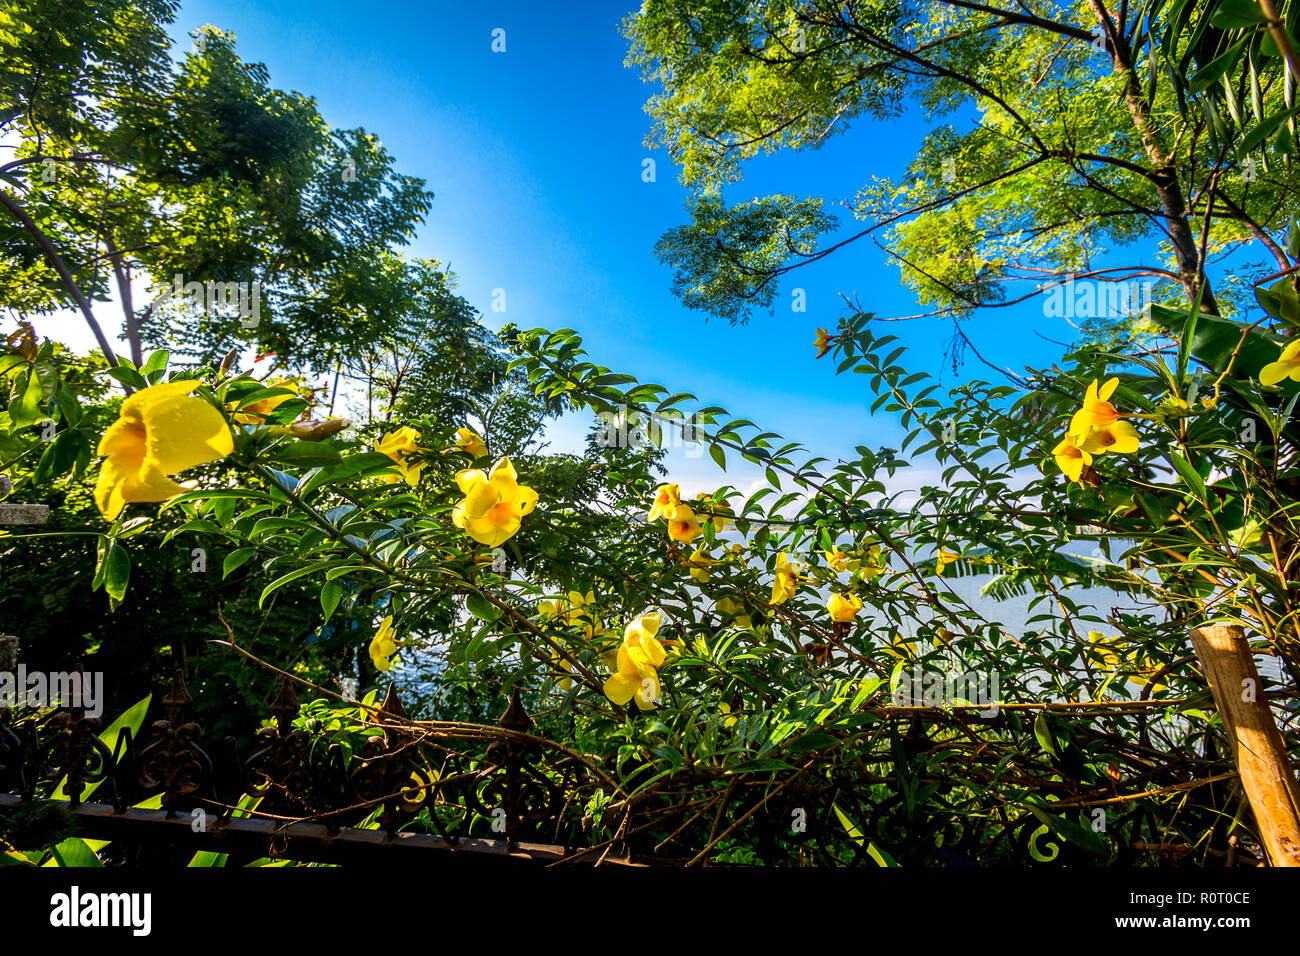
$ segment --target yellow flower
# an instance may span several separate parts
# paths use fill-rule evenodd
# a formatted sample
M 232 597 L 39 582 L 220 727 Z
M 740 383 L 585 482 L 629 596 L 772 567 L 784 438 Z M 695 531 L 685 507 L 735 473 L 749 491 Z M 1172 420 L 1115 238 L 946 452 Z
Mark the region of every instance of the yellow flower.
M 500 546 L 519 531 L 523 517 L 533 510 L 537 502 L 537 493 L 529 487 L 519 485 L 517 473 L 507 457 L 503 457 L 493 467 L 490 473 L 475 469 L 461 471 L 456 476 L 457 485 L 466 497 L 454 507 L 452 515 L 453 523 L 475 540 L 490 547 Z
M 233 450 L 233 437 L 223 415 L 209 403 L 190 394 L 200 383 L 192 380 L 159 384 L 139 390 L 124 400 L 117 421 L 110 426 L 99 443 L 97 454 L 105 456 L 95 489 L 95 503 L 108 520 L 116 519 L 127 502 L 163 502 L 186 490 L 168 476 L 229 455 Z
M 573 662 L 564 655 L 559 648 L 552 648 L 552 659 L 553 667 L 558 671 L 571 673 L 573 669 Z M 572 676 L 558 676 L 555 683 L 559 689 L 566 692 L 572 688 Z
M 962 560 L 962 556 L 941 547 L 936 556 L 936 576 L 943 576 L 946 566 L 957 561 Z
M 577 591 L 570 591 L 566 596 L 562 596 L 553 601 L 541 601 L 538 608 L 549 617 L 557 617 L 563 625 L 571 627 L 582 623 L 585 637 L 590 640 L 603 633 L 604 629 L 592 606 L 595 600 L 594 591 L 588 591 L 585 595 Z
M 475 459 L 487 456 L 488 450 L 484 440 L 475 432 L 471 429 L 462 427 L 456 430 L 457 439 L 453 447 L 468 454 Z
M 689 544 L 702 534 L 702 530 L 694 513 L 689 506 L 680 503 L 668 523 L 668 531 L 670 538 L 679 542 Z
M 678 484 L 663 484 L 656 490 L 654 503 L 648 514 L 647 520 L 652 522 L 659 518 L 671 519 L 680 505 L 680 493 Z
M 394 460 L 407 483 L 413 487 L 418 485 L 420 472 L 424 463 L 411 460 L 419 451 L 417 444 L 421 437 L 419 432 L 408 426 L 403 426 L 395 431 L 384 435 L 376 446 L 376 450 Z M 403 479 L 396 476 L 384 476 L 384 483 L 395 483 Z
M 849 570 L 850 555 L 837 547 L 833 550 L 823 550 L 822 553 L 826 559 L 828 567 L 837 573 L 842 573 Z
M 1080 482 L 1081 477 L 1084 467 L 1092 464 L 1093 454 L 1080 445 L 1075 435 L 1067 434 L 1052 452 L 1057 465 L 1066 476 L 1073 482 Z
M 709 520 L 713 521 L 715 533 L 722 533 L 732 522 L 732 516 L 718 513 L 708 515 Z M 716 511 L 723 507 L 730 507 L 725 500 L 719 503 L 714 501 L 712 497 L 704 492 L 699 492 L 696 497 L 701 501 L 711 510 Z
M 1119 383 L 1118 377 L 1114 377 L 1101 385 L 1095 380 L 1088 386 L 1082 406 L 1072 419 L 1069 435 L 1086 435 L 1088 428 L 1108 425 L 1118 420 L 1119 414 L 1114 405 L 1107 400 L 1113 394 Z
M 825 328 L 817 328 L 814 344 L 818 351 L 816 357 L 818 359 L 822 358 L 831 349 L 833 338 Z
M 1140 443 L 1140 436 L 1132 425 L 1123 421 L 1117 421 L 1107 425 L 1091 429 L 1084 440 L 1080 449 L 1081 454 L 1096 455 L 1111 452 L 1124 454 L 1136 451 Z
M 743 605 L 736 599 L 729 597 L 724 597 L 716 602 L 716 610 L 721 614 L 734 619 L 735 624 L 743 629 L 753 629 L 752 618 L 746 613 Z
M 723 715 L 721 723 L 724 728 L 729 728 L 736 724 L 740 718 L 732 714 L 730 705 L 722 702 L 719 706 L 719 713 Z
M 658 612 L 647 612 L 634 619 L 626 626 L 622 645 L 618 648 L 615 671 L 605 683 L 604 692 L 611 701 L 621 707 L 634 699 L 639 709 L 646 710 L 653 709 L 659 697 L 660 686 L 657 670 L 667 657 L 663 645 L 656 637 L 662 619 Z
M 1111 671 L 1117 668 L 1121 661 L 1118 653 L 1114 648 L 1115 638 L 1107 638 L 1102 632 L 1092 631 L 1088 633 L 1089 646 L 1085 655 L 1096 660 L 1105 671 Z
M 369 645 L 369 653 L 374 667 L 382 673 L 391 669 L 393 663 L 391 659 L 398 649 L 394 636 L 393 618 L 390 614 L 384 619 Z
M 1288 378 L 1294 381 L 1300 381 L 1300 339 L 1296 339 L 1285 346 L 1282 350 L 1278 360 L 1262 367 L 1259 378 L 1261 385 L 1270 386 L 1275 385 Z
M 1136 674 L 1128 676 L 1128 681 L 1140 687 L 1145 687 L 1162 667 L 1148 658 L 1139 660 L 1135 657 L 1131 661 L 1140 671 Z M 1166 689 L 1168 685 L 1161 683 L 1152 683 L 1151 692 L 1158 692 Z
M 716 560 L 711 558 L 705 551 L 705 545 L 696 548 L 688 560 L 689 573 L 692 578 L 701 583 L 707 582 L 711 576 L 707 566 L 720 563 Z
M 796 591 L 800 578 L 798 573 L 800 566 L 798 562 L 789 560 L 786 554 L 782 551 L 777 557 L 774 580 L 770 602 L 773 605 L 779 605 L 793 596 Z
M 827 607 L 833 622 L 850 622 L 863 607 L 863 601 L 859 596 L 851 594 L 838 594 L 832 593 L 827 603 Z
M 234 420 L 239 423 L 256 425 L 262 424 L 271 413 L 284 402 L 301 397 L 297 383 L 291 378 L 281 378 L 266 384 L 262 387 L 287 389 L 291 391 L 282 394 L 271 396 L 255 401 L 234 412 Z
M 849 561 L 849 566 L 860 579 L 871 580 L 885 573 L 888 569 L 888 565 L 883 555 L 881 545 L 873 544 L 867 550 L 866 560 L 856 559 Z
M 881 648 L 882 652 L 898 660 L 915 660 L 917 656 L 915 644 L 904 640 L 901 633 L 896 633 L 888 644 Z

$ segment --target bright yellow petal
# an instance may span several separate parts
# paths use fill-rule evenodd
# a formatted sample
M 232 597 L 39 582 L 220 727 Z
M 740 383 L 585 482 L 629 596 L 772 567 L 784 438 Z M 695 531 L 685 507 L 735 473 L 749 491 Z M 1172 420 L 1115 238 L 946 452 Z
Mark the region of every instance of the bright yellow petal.
M 203 400 L 189 395 L 180 395 L 157 402 L 146 408 L 142 414 L 146 433 L 146 464 L 165 474 L 176 474 L 189 468 L 225 457 L 233 452 L 233 437 L 223 415 Z
M 518 476 L 516 471 L 508 458 L 503 456 L 493 467 L 488 479 L 504 478 L 512 482 L 517 482 Z
M 617 672 L 609 677 L 604 685 L 604 694 L 615 704 L 621 706 L 626 705 L 641 688 L 641 680 L 638 674 L 626 674 L 622 672 Z
M 1259 377 L 1260 383 L 1265 386 L 1275 385 L 1289 376 L 1298 368 L 1288 362 L 1278 361 L 1264 366 L 1261 370 Z
M 467 496 L 481 486 L 486 485 L 488 476 L 480 469 L 468 469 L 458 472 L 455 476 L 455 480 L 460 491 Z
M 122 492 L 122 486 L 128 474 L 111 458 L 106 458 L 101 466 L 94 493 L 96 505 L 107 520 L 115 520 L 126 504 Z

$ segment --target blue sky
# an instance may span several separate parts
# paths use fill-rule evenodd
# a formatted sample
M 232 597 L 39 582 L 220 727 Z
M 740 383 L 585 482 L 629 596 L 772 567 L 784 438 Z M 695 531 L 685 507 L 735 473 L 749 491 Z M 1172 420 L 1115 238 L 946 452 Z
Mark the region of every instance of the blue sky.
M 435 194 L 433 208 L 410 253 L 449 262 L 465 295 L 495 328 L 507 319 L 522 327 L 574 328 L 583 335 L 591 360 L 723 406 L 834 459 L 859 444 L 896 444 L 901 434 L 892 418 L 870 416 L 865 376 L 834 377 L 832 359 L 815 362 L 812 342 L 816 326 L 833 326 L 845 310 L 838 293 L 858 294 L 865 309 L 887 315 L 921 311 L 874 245 L 854 246 L 787 278 L 778 295 L 776 312 L 738 328 L 685 309 L 670 292 L 671 272 L 653 258 L 653 244 L 666 229 L 685 221 L 685 192 L 666 153 L 643 146 L 651 122 L 642 105 L 654 89 L 623 63 L 627 49 L 618 25 L 632 6 L 618 3 L 542 4 L 353 3 L 336 0 L 197 0 L 183 3 L 172 32 L 178 39 L 207 22 L 235 34 L 242 58 L 267 64 L 273 85 L 315 96 L 326 121 L 338 128 L 363 126 L 379 136 L 404 172 L 423 177 Z M 862 120 L 817 151 L 760 159 L 728 194 L 734 200 L 775 191 L 846 199 L 873 176 L 897 175 L 909 164 L 925 129 L 917 116 L 887 124 Z M 983 316 L 969 331 L 990 362 L 1015 368 L 1049 362 L 1062 351 L 1030 333 L 1031 326 L 1059 339 L 1070 335 L 1032 307 Z M 908 361 L 918 370 L 940 372 L 950 327 L 933 319 L 889 325 L 913 349 Z M 674 476 L 694 485 L 713 465 L 670 456 Z M 569 421 L 551 431 L 555 448 L 575 447 L 584 424 Z M 791 288 L 806 289 L 807 312 L 791 312 Z M 997 377 L 972 359 L 957 377 Z M 506 314 L 489 312 L 494 288 L 506 290 Z M 642 181 L 643 159 L 656 159 L 657 182 Z M 492 30 L 505 29 L 506 53 L 492 52 Z

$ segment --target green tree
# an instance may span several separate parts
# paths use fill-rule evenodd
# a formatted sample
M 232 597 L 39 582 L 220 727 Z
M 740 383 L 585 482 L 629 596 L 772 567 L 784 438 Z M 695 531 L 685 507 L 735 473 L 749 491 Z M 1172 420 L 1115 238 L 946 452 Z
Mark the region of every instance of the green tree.
M 933 3 L 650 0 L 625 23 L 632 63 L 663 88 L 649 103 L 658 142 L 670 150 L 693 194 L 690 222 L 663 235 L 657 254 L 675 269 L 675 290 L 688 305 L 738 322 L 772 303 L 778 278 L 864 239 L 879 246 L 930 315 L 969 316 L 975 309 L 1023 302 L 1071 277 L 1109 283 L 1146 279 L 1159 284 L 1165 296 L 1226 314 L 1235 307 L 1209 275 L 1212 262 L 1240 249 L 1247 258 L 1258 249 L 1270 263 L 1243 265 L 1252 281 L 1292 271 L 1296 260 L 1283 239 L 1300 206 L 1296 167 L 1294 80 L 1274 37 L 1296 34 L 1300 5 L 1281 2 L 1273 22 L 1251 1 L 1203 4 L 1157 0 L 1109 8 L 1105 2 L 1004 4 L 948 0 Z M 769 196 L 732 204 L 723 199 L 724 186 L 741 178 L 744 161 L 763 153 L 815 149 L 860 117 L 890 119 L 919 109 L 929 124 L 915 160 L 900 180 L 872 179 L 847 206 L 860 224 L 841 233 L 824 197 Z

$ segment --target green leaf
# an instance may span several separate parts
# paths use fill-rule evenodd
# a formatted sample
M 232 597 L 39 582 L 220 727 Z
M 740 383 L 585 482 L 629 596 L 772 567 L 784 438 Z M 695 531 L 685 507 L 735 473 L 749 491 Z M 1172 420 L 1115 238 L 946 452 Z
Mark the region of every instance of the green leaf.
M 16 375 L 12 388 L 8 409 L 12 428 L 25 428 L 34 424 L 42 417 L 41 406 L 42 390 L 38 378 L 30 368 Z
M 725 454 L 722 448 L 716 444 L 710 444 L 709 449 L 710 455 L 717 464 L 721 468 L 725 471 L 726 466 L 725 459 Z
M 319 465 L 330 465 L 340 461 L 340 455 L 336 449 L 324 442 L 315 442 L 300 441 L 275 446 L 268 454 L 272 459 L 295 466 L 313 467 Z
M 152 352 L 138 371 L 152 383 L 157 382 L 165 372 L 169 359 L 169 352 L 165 350 L 159 350 Z
M 830 734 L 815 732 L 805 735 L 793 741 L 784 749 L 788 753 L 797 753 L 812 750 L 818 750 L 837 745 L 840 742 L 838 738 Z
M 1193 467 L 1189 461 L 1177 452 L 1171 450 L 1168 458 L 1182 480 L 1202 502 L 1206 500 L 1206 490 L 1203 478 L 1197 470 Z
M 259 598 L 258 607 L 262 607 L 267 597 L 284 585 L 321 569 L 321 563 L 314 563 L 297 569 L 287 573 L 274 581 L 263 590 Z
M 246 548 L 242 548 L 231 552 L 224 557 L 223 564 L 223 579 L 229 576 L 232 572 L 245 563 L 255 554 L 254 549 Z
M 105 369 L 106 373 L 118 381 L 136 389 L 142 389 L 148 387 L 148 381 L 137 371 L 128 365 L 119 365 Z
M 477 593 L 472 593 L 466 596 L 466 609 L 475 617 L 489 623 L 495 622 L 503 615 L 504 611 Z
M 1268 18 L 1255 0 L 1221 0 L 1210 18 L 1210 24 L 1216 28 L 1228 30 L 1240 28 L 1251 28 L 1268 23 Z
M 337 580 L 328 580 L 319 594 L 325 623 L 329 621 L 337 607 L 343 595 L 343 587 Z
M 1035 738 L 1043 749 L 1054 756 L 1059 756 L 1059 752 L 1055 741 L 1051 733 L 1045 714 L 1040 712 L 1035 719 L 1033 727 Z
M 121 601 L 125 595 L 129 582 L 131 562 L 128 550 L 113 540 L 109 544 L 107 553 L 104 559 L 104 588 L 107 594 L 115 601 Z
M 1235 63 L 1247 43 L 1247 39 L 1241 39 L 1223 54 L 1213 60 L 1197 71 L 1191 78 L 1189 82 L 1189 87 L 1192 92 L 1197 93 L 1201 92 L 1217 82 Z
M 51 849 L 53 858 L 59 867 L 86 868 L 100 868 L 102 865 L 98 857 L 84 839 L 73 837 L 65 840 Z

